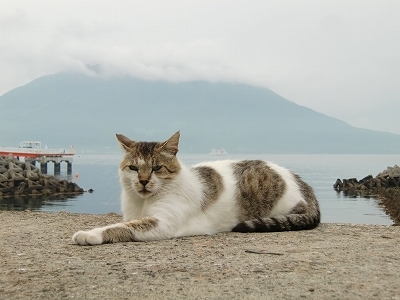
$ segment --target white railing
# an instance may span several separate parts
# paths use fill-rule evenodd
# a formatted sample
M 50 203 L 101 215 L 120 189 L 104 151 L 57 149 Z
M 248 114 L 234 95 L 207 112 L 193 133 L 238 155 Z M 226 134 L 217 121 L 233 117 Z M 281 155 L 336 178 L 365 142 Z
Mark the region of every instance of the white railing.
M 0 147 L 0 152 L 19 153 L 23 156 L 22 154 L 38 154 L 39 156 L 43 156 L 50 155 L 48 156 L 55 155 L 59 156 L 62 155 L 72 155 L 76 154 L 74 148 L 68 149 L 42 149 L 28 148 L 8 147 Z

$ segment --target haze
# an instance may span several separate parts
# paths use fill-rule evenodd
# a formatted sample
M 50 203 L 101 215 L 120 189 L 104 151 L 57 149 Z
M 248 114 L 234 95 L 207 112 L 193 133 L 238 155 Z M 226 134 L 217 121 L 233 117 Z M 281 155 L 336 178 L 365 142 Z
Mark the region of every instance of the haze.
M 400 1 L 265 1 L 35 1 L 3 1 L 0 13 L 0 95 L 43 75 L 63 71 L 74 71 L 97 76 L 126 75 L 147 79 L 164 79 L 176 82 L 198 80 L 244 83 L 268 88 L 296 103 L 342 120 L 354 126 L 400 134 L 399 118 L 400 104 Z

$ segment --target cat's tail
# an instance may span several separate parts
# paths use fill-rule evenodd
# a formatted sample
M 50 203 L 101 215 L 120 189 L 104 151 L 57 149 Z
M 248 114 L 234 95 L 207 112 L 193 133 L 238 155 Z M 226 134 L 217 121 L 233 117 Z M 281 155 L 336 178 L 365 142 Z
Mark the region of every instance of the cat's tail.
M 267 232 L 288 231 L 305 230 L 312 229 L 318 226 L 320 222 L 320 215 L 298 214 L 291 214 L 287 215 L 282 215 L 266 218 L 255 219 L 242 222 L 236 225 L 232 230 L 234 232 Z
M 316 228 L 320 223 L 321 216 L 318 202 L 311 187 L 301 180 L 299 176 L 294 175 L 299 185 L 302 194 L 308 205 L 300 205 L 292 210 L 291 214 L 285 215 L 279 215 L 271 217 L 253 219 L 244 221 L 237 224 L 232 230 L 235 232 L 268 232 L 287 231 L 306 230 Z

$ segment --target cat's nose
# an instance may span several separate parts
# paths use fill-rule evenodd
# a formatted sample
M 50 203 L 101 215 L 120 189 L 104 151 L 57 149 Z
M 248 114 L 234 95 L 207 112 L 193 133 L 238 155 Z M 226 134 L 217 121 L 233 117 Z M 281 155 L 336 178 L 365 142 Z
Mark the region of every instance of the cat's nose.
M 144 188 L 148 183 L 150 181 L 147 180 L 139 180 L 139 181 L 143 186 Z

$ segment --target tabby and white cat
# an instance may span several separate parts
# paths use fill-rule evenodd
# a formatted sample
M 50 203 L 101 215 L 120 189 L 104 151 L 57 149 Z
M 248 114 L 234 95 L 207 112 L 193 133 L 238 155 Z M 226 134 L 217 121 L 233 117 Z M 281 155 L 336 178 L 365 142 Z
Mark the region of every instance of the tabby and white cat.
M 288 170 L 272 163 L 259 160 L 225 160 L 202 163 L 189 168 L 182 164 L 177 157 L 180 133 L 178 132 L 165 142 L 135 142 L 124 136 L 117 134 L 117 138 L 125 151 L 125 155 L 120 165 L 119 174 L 122 187 L 122 202 L 123 222 L 86 231 L 77 231 L 72 238 L 74 243 L 82 245 L 93 245 L 105 243 L 157 240 L 183 236 L 206 235 L 229 231 L 244 232 L 257 232 L 299 230 L 316 228 L 320 222 L 320 212 L 318 203 L 311 187 L 302 181 L 300 177 Z

